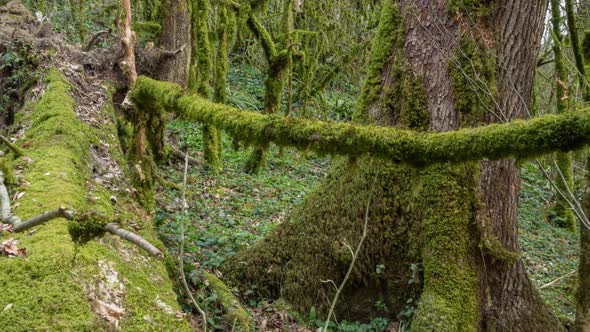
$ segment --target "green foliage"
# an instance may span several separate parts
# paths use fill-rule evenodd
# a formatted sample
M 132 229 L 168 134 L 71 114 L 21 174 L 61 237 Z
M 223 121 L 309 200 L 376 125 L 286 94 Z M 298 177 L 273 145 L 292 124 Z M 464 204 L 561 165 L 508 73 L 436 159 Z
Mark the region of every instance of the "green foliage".
M 230 148 L 232 143 L 227 137 L 224 141 L 226 153 L 226 166 L 222 172 L 215 176 L 207 172 L 205 164 L 189 168 L 187 199 L 191 202 L 186 217 L 178 211 L 182 208 L 178 203 L 181 193 L 173 188 L 167 188 L 159 200 L 159 207 L 156 211 L 156 223 L 171 253 L 176 252 L 180 241 L 180 220 L 184 217 L 186 238 L 185 265 L 188 278 L 198 290 L 197 294 L 201 301 L 207 305 L 208 314 L 212 320 L 211 325 L 230 330 L 233 322 L 224 317 L 226 311 L 218 305 L 220 294 L 213 295 L 208 281 L 200 271 L 202 267 L 214 272 L 229 257 L 260 240 L 273 228 L 282 222 L 292 205 L 299 203 L 316 182 L 324 173 L 329 164 L 325 159 L 307 158 L 288 149 L 282 158 L 269 160 L 269 170 L 257 176 L 245 175 L 241 170 L 249 155 L 247 150 L 234 151 Z M 188 147 L 190 154 L 201 160 L 202 140 L 201 130 L 192 123 L 173 121 L 168 128 L 175 133 L 181 142 Z M 181 183 L 183 173 L 172 167 L 164 169 L 162 175 L 175 183 Z M 270 153 L 275 156 L 279 151 L 271 148 Z
M 553 188 L 534 163 L 525 163 L 521 170 L 522 184 L 518 216 L 519 220 L 519 237 L 521 249 L 521 255 L 533 284 L 539 287 L 576 270 L 578 265 L 579 243 L 579 235 L 564 228 L 556 227 L 551 222 L 551 211 L 548 207 L 555 202 Z M 575 273 L 551 286 L 540 290 L 546 302 L 562 320 L 572 322 L 575 314 L 574 296 L 576 285 Z
M 143 45 L 145 41 L 150 41 L 157 40 L 161 32 L 162 27 L 160 23 L 156 22 L 147 21 L 145 22 L 134 22 L 132 25 L 132 29 L 137 35 L 138 41 L 140 45 Z
M 260 111 L 263 109 L 264 91 L 264 74 L 251 65 L 243 65 L 234 63 L 230 66 L 228 75 L 229 91 L 227 100 L 227 104 L 234 107 L 245 110 L 255 110 Z
M 314 158 L 308 161 L 302 156 L 292 151 L 287 151 L 281 159 L 269 160 L 269 171 L 256 176 L 244 175 L 240 170 L 248 159 L 249 150 L 231 151 L 232 142 L 226 138 L 223 145 L 226 152 L 226 168 L 218 175 L 214 176 L 207 173 L 205 168 L 192 169 L 189 175 L 189 184 L 192 188 L 189 193 L 189 198 L 198 196 L 194 207 L 189 211 L 191 220 L 200 220 L 198 224 L 188 226 L 186 231 L 188 244 L 187 252 L 204 266 L 210 269 L 216 269 L 230 256 L 247 246 L 263 238 L 274 225 L 282 220 L 292 205 L 300 202 L 316 181 L 323 173 L 328 164 L 325 160 Z M 180 193 L 173 191 L 168 193 L 157 216 L 163 236 L 172 240 L 171 244 L 176 244 L 178 240 L 179 224 L 174 220 L 169 223 L 164 223 L 175 210 L 174 199 Z M 181 138 L 191 151 L 200 151 L 203 145 L 199 129 L 187 122 L 172 122 L 170 129 L 179 132 Z M 175 183 L 181 182 L 180 175 L 171 169 L 164 174 L 172 176 Z M 277 149 L 271 149 L 271 154 L 276 155 Z

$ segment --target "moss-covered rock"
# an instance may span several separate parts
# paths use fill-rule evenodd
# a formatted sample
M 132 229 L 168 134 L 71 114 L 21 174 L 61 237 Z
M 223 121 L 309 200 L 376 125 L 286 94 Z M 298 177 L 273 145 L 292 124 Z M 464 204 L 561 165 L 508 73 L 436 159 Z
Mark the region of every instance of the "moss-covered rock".
M 162 262 L 151 257 L 132 245 L 110 235 L 82 246 L 75 245 L 68 231 L 68 221 L 57 219 L 37 227 L 27 234 L 2 234 L 0 238 L 14 237 L 21 241 L 21 246 L 27 249 L 28 256 L 21 258 L 0 257 L 0 306 L 11 308 L 0 313 L 0 324 L 5 330 L 16 331 L 49 330 L 94 331 L 111 327 L 97 312 L 100 300 L 104 301 L 111 295 L 119 298 L 125 313 L 118 319 L 123 330 L 186 330 L 190 330 L 186 321 L 178 321 L 174 314 L 165 313 L 158 305 L 159 300 L 179 310 L 172 283 Z M 31 145 L 25 151 L 31 162 L 19 161 L 23 168 L 24 181 L 17 190 L 26 193 L 18 202 L 15 212 L 23 219 L 63 205 L 80 212 L 92 210 L 106 216 L 114 216 L 116 209 L 110 200 L 110 190 L 92 181 L 92 170 L 89 166 L 91 145 L 99 135 L 98 130 L 80 122 L 74 110 L 74 100 L 70 92 L 71 86 L 57 70 L 51 70 L 45 79 L 46 89 L 39 101 L 27 104 L 26 111 L 19 124 L 31 125 L 21 142 L 30 141 Z M 101 283 L 107 285 L 104 266 L 115 272 L 125 291 L 115 296 L 97 288 Z M 161 246 L 148 225 L 140 234 L 150 241 Z M 108 132 L 116 134 L 114 126 Z M 143 224 L 147 220 L 134 220 Z

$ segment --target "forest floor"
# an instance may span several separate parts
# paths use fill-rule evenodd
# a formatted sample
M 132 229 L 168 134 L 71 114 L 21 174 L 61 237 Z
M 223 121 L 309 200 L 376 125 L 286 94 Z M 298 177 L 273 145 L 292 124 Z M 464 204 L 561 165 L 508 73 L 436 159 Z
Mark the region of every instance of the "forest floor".
M 243 172 L 244 165 L 250 153 L 250 148 L 233 149 L 231 139 L 225 136 L 223 158 L 224 170 L 218 175 L 210 174 L 203 163 L 189 168 L 187 189 L 189 205 L 188 215 L 179 218 L 181 207 L 181 191 L 171 188 L 161 188 L 157 195 L 159 207 L 156 213 L 161 236 L 176 257 L 180 240 L 180 221 L 185 220 L 186 226 L 185 261 L 191 270 L 185 271 L 194 281 L 198 281 L 197 268 L 204 268 L 214 272 L 226 258 L 261 239 L 287 216 L 291 208 L 302 202 L 307 193 L 311 192 L 330 166 L 330 160 L 313 154 L 287 149 L 281 154 L 277 147 L 272 147 L 267 168 L 258 175 L 250 175 Z M 534 163 L 525 163 L 522 168 L 523 176 L 519 215 L 520 221 L 520 241 L 523 257 L 532 281 L 541 291 L 547 302 L 562 320 L 572 321 L 575 313 L 574 297 L 578 248 L 579 242 L 576 234 L 550 224 L 547 207 L 554 198 L 549 184 Z M 266 331 L 282 331 L 287 325 L 289 330 L 313 330 L 318 324 L 312 309 L 306 317 L 292 318 L 273 304 L 264 299 L 251 298 L 245 305 L 254 313 L 259 328 L 264 324 Z M 253 109 L 261 107 L 263 75 L 248 65 L 234 66 L 230 76 L 230 103 L 238 107 Z M 191 155 L 202 161 L 200 127 L 189 123 L 174 122 L 169 125 L 169 131 L 175 133 L 179 142 L 187 146 Z M 340 322 L 337 331 L 386 331 L 389 324 L 386 319 L 378 319 L 364 324 L 356 322 Z M 341 112 L 335 115 L 316 111 L 318 115 L 328 117 L 346 117 L 346 108 L 353 104 L 348 100 L 343 100 L 345 93 L 331 90 L 328 95 L 335 101 L 333 105 L 343 105 Z M 181 184 L 184 164 L 177 162 L 164 169 L 162 176 L 174 183 Z M 211 325 L 222 328 L 218 315 L 212 307 Z M 249 299 L 249 291 L 240 296 Z

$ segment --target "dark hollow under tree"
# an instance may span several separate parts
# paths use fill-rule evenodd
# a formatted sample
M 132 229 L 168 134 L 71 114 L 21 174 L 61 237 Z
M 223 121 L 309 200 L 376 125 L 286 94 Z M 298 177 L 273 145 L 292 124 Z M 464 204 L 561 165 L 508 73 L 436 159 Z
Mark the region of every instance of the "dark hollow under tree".
M 412 331 L 559 331 L 565 329 L 548 309 L 531 284 L 519 255 L 517 224 L 517 207 L 519 191 L 519 171 L 515 160 L 459 165 L 435 165 L 418 169 L 366 157 L 355 160 L 339 159 L 319 188 L 264 240 L 228 260 L 223 267 L 226 277 L 247 288 L 254 284 L 262 295 L 283 298 L 299 311 L 308 311 L 313 305 L 324 315 L 334 294 L 334 285 L 322 281 L 330 280 L 340 284 L 352 259 L 347 246 L 355 248 L 361 237 L 366 205 L 370 196 L 368 236 L 336 310 L 337 319 L 365 319 L 386 314 L 373 306 L 376 301 L 385 302 L 392 317 L 412 298 L 419 298 Z M 535 68 L 547 6 L 547 0 L 518 1 L 514 0 L 476 1 L 386 0 L 379 27 L 374 40 L 368 74 L 355 117 L 355 122 L 407 127 L 416 130 L 442 131 L 527 117 Z

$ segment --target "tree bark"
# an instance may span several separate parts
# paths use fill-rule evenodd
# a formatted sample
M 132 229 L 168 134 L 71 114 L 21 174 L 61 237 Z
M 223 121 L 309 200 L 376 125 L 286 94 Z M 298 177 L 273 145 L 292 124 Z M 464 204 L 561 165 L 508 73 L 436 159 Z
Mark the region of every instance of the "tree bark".
M 590 332 L 590 231 L 587 226 L 581 223 L 580 230 L 580 250 L 578 266 L 578 287 L 576 295 L 576 316 L 573 330 L 577 332 Z M 586 103 L 590 102 L 590 86 L 588 85 L 582 48 L 578 34 L 578 14 L 582 17 L 582 23 L 589 27 L 590 21 L 587 15 L 590 14 L 590 1 L 586 0 L 580 1 L 580 6 L 577 13 L 574 9 L 573 0 L 566 0 L 566 10 L 569 32 L 577 70 L 578 70 L 579 82 L 583 95 L 583 101 Z M 590 177 L 587 177 L 587 182 L 582 205 L 583 211 L 586 215 L 590 215 Z M 590 158 L 586 159 L 586 168 L 590 167 Z
M 121 5 L 124 15 L 124 17 L 121 28 L 121 47 L 123 51 L 123 60 L 122 64 L 128 79 L 128 85 L 129 89 L 132 89 L 137 79 L 137 74 L 135 60 L 135 44 L 136 38 L 135 34 L 131 29 L 131 9 L 130 0 L 122 0 Z
M 506 120 L 525 118 L 529 115 L 529 111 L 536 64 L 547 5 L 546 0 L 524 1 L 501 0 L 498 6 L 499 10 L 497 16 L 499 40 L 497 57 L 498 105 L 496 111 Z M 548 330 L 558 331 L 564 329 L 557 319 L 544 304 L 539 294 L 533 287 L 526 273 L 523 263 L 520 259 L 511 264 L 506 264 L 486 254 L 482 267 L 485 277 L 482 298 L 490 300 L 482 302 L 482 329 L 502 331 L 535 331 Z M 480 187 L 485 208 L 483 214 L 490 222 L 493 236 L 498 239 L 505 249 L 515 253 L 519 253 L 517 212 L 520 187 L 519 168 L 515 161 L 481 162 Z M 496 117 L 487 119 L 493 123 L 499 121 Z
M 184 50 L 179 54 L 174 57 L 161 62 L 158 72 L 156 74 L 157 79 L 176 83 L 184 87 L 187 86 L 189 78 L 189 70 L 191 51 L 192 46 L 191 41 L 191 25 L 187 1 L 185 0 L 168 0 L 167 16 L 164 19 L 162 31 L 160 39 L 160 47 L 166 50 L 175 50 L 185 46 Z

